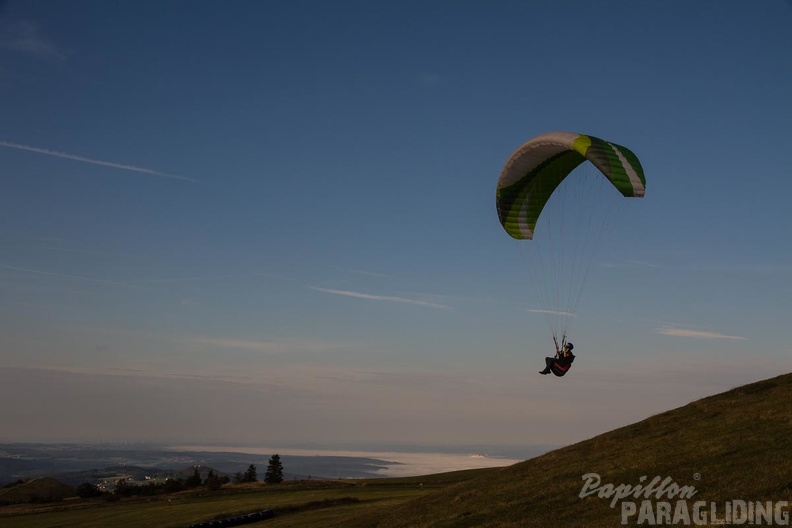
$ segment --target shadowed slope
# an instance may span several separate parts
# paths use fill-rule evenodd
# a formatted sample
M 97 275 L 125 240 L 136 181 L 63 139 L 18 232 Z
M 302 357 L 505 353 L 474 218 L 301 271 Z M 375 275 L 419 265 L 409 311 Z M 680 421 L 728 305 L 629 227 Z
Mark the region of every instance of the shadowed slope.
M 646 475 L 645 485 L 655 477 L 671 477 L 678 486 L 694 486 L 698 493 L 687 502 L 704 501 L 718 503 L 720 509 L 725 501 L 792 501 L 792 374 L 787 374 L 696 401 L 685 406 L 544 455 L 402 504 L 379 517 L 350 520 L 345 526 L 409 527 L 485 527 L 609 527 L 621 525 L 621 504 L 610 507 L 611 499 L 591 495 L 580 499 L 584 473 L 599 473 L 602 483 L 638 485 L 640 477 Z M 670 500 L 673 507 L 678 497 Z
M 67 497 L 75 497 L 75 489 L 52 478 L 44 477 L 40 478 L 35 478 L 18 485 L 0 489 L 0 505 L 7 504 L 13 504 L 31 502 L 50 502 L 59 501 Z

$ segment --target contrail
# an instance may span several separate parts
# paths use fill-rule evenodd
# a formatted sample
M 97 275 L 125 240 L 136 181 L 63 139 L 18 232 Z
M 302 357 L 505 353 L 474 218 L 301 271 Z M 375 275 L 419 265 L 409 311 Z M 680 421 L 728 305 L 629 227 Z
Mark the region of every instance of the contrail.
M 92 159 L 63 152 L 46 149 L 0 140 L 0 146 L 42 154 L 57 157 L 78 161 L 86 163 L 130 171 L 193 182 L 198 181 L 188 177 L 165 173 L 145 168 L 111 162 Z
M 703 339 L 717 339 L 740 340 L 748 340 L 744 337 L 727 335 L 715 332 L 699 331 L 674 328 L 658 328 L 656 332 L 663 335 L 694 338 Z
M 338 290 L 309 286 L 311 289 L 331 294 L 346 296 L 363 299 L 379 301 L 395 302 L 400 303 L 416 305 L 439 309 L 451 309 L 451 306 L 424 301 L 392 296 L 385 296 L 368 294 L 344 290 Z
M 48 276 L 82 281 L 119 286 L 138 289 L 142 289 L 142 287 L 130 284 L 107 280 L 95 279 L 87 277 L 70 275 L 44 271 L 40 270 L 11 266 L 0 264 L 0 269 L 4 269 L 21 272 Z
M 568 316 L 575 316 L 575 313 L 568 312 L 564 311 L 559 311 L 543 309 L 528 309 L 529 312 L 536 313 L 551 314 L 555 315 Z

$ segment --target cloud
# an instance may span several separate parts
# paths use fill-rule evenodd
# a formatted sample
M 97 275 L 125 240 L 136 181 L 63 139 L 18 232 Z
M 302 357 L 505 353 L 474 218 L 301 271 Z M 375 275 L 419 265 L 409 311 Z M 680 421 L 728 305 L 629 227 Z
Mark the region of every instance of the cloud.
M 535 313 L 550 314 L 566 316 L 575 316 L 575 314 L 573 313 L 562 311 L 558 311 L 543 309 L 528 309 L 529 312 Z
M 338 290 L 308 286 L 312 289 L 323 292 L 338 295 L 370 300 L 392 302 L 416 305 L 432 308 L 441 309 L 452 309 L 451 307 L 446 305 L 419 300 L 392 296 L 385 296 L 362 293 L 344 290 Z
M 179 340 L 180 342 L 199 346 L 262 352 L 270 354 L 280 354 L 294 352 L 320 352 L 340 348 L 342 345 L 335 343 L 307 340 L 279 341 L 261 341 L 226 338 L 196 337 L 194 338 L 186 338 Z
M 15 271 L 32 274 L 42 275 L 73 280 L 78 280 L 88 282 L 133 288 L 141 288 L 140 286 L 114 281 L 78 276 L 64 274 L 33 269 L 4 265 L 0 264 L 0 269 L 3 269 Z
M 165 173 L 146 168 L 123 164 L 92 159 L 63 152 L 46 149 L 0 140 L 0 146 L 42 154 L 55 157 L 63 158 L 95 165 L 148 174 L 191 182 L 197 182 L 193 178 Z
M 664 335 L 680 337 L 686 337 L 700 339 L 716 339 L 739 340 L 747 340 L 747 338 L 738 336 L 732 336 L 714 332 L 699 331 L 676 328 L 658 328 L 657 333 Z
M 363 270 L 349 269 L 337 267 L 338 270 L 348 272 L 369 276 L 380 278 L 392 279 L 396 277 L 393 276 L 377 272 L 367 271 Z
M 722 264 L 722 263 L 692 266 L 689 269 L 696 271 L 711 272 L 724 272 L 728 273 L 733 272 L 742 273 L 740 272 L 759 273 L 787 273 L 792 272 L 792 265 L 785 263 L 781 263 L 777 264 L 765 262 L 760 263 L 729 264 Z
M 61 61 L 66 60 L 66 55 L 61 51 L 42 34 L 37 24 L 29 21 L 18 21 L 14 22 L 4 22 L 0 23 L 0 49 L 2 49 L 21 54 L 38 59 Z
M 239 279 L 252 278 L 266 278 L 276 280 L 284 281 L 301 282 L 300 279 L 276 274 L 261 272 L 253 272 L 253 273 L 218 275 L 192 276 L 178 277 L 171 277 L 148 279 L 140 281 L 147 283 L 172 283 L 198 281 L 218 281 Z

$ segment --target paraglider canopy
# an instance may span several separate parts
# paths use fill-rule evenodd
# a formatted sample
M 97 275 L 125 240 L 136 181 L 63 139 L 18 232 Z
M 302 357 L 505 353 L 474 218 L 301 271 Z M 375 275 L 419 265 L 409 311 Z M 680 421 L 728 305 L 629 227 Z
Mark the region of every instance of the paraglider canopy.
M 588 135 L 566 132 L 549 132 L 535 137 L 522 144 L 505 162 L 497 182 L 496 203 L 497 213 L 502 227 L 511 237 L 520 241 L 517 245 L 533 275 L 531 282 L 537 288 L 536 307 L 529 311 L 544 314 L 555 338 L 560 337 L 564 342 L 595 255 L 601 246 L 610 223 L 609 218 L 625 197 L 644 197 L 646 182 L 641 164 L 635 154 L 626 147 Z
M 550 132 L 532 138 L 517 149 L 505 163 L 498 181 L 496 202 L 499 219 L 507 233 L 516 239 L 532 239 L 539 215 L 552 194 L 562 181 L 579 165 L 588 159 L 625 197 L 643 197 L 645 190 L 645 179 L 641 165 L 636 156 L 628 148 L 591 136 L 565 132 Z

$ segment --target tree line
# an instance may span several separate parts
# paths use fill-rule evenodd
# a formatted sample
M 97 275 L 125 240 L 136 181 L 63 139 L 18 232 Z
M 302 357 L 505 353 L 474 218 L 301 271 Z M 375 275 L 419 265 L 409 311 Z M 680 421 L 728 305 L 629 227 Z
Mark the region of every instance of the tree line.
M 132 496 L 145 496 L 174 493 L 203 486 L 210 491 L 217 491 L 225 484 L 229 482 L 237 484 L 258 482 L 257 468 L 255 464 L 250 464 L 245 472 L 236 472 L 232 479 L 225 475 L 220 475 L 210 470 L 206 478 L 202 479 L 199 469 L 195 467 L 192 475 L 185 479 L 171 477 L 162 482 L 150 482 L 144 485 L 137 485 L 129 483 L 126 479 L 119 479 L 111 492 L 104 491 L 97 485 L 87 482 L 79 485 L 76 489 L 77 495 L 82 498 L 105 496 L 112 500 Z M 280 484 L 284 479 L 283 467 L 279 454 L 274 454 L 270 459 L 265 473 L 264 482 L 268 484 Z

